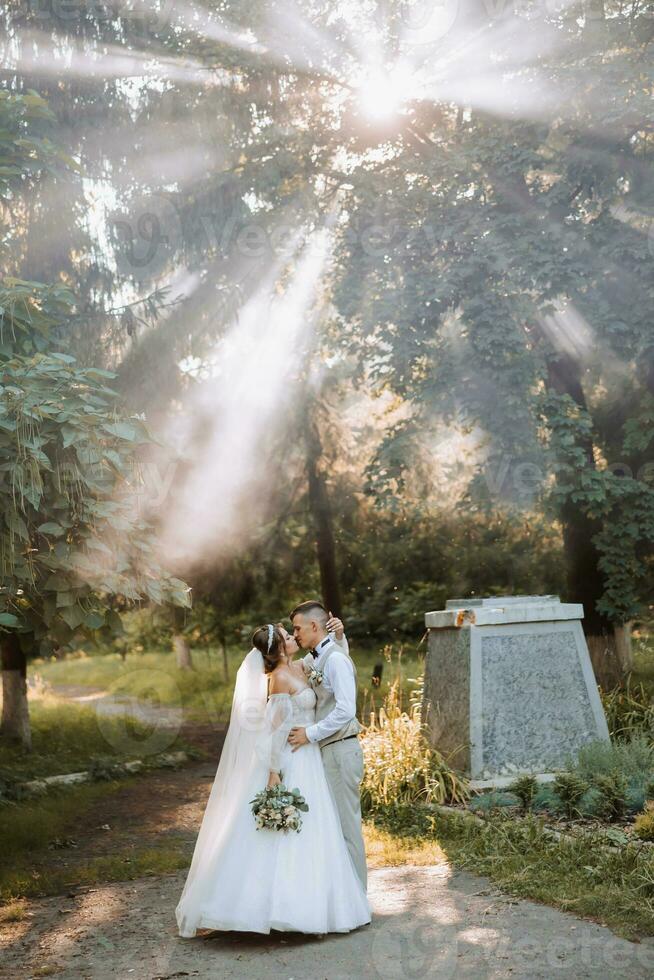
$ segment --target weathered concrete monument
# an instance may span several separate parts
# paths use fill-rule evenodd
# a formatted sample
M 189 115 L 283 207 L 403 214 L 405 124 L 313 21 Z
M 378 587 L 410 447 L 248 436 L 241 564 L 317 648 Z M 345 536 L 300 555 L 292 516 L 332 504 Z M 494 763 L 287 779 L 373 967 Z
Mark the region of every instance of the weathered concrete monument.
M 583 605 L 562 603 L 558 596 L 513 596 L 447 600 L 446 609 L 425 614 L 429 638 L 424 680 L 423 715 L 431 744 L 446 754 L 453 753 L 451 762 L 470 776 L 473 788 L 506 785 L 523 772 L 549 778 L 584 744 L 595 739 L 609 740 L 608 730 L 581 624 Z

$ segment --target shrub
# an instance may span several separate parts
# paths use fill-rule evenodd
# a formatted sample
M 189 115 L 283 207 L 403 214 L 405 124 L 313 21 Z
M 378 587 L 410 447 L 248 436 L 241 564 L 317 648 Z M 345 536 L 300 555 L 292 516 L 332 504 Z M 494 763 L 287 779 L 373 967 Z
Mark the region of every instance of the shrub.
M 527 774 L 516 779 L 507 789 L 518 797 L 524 813 L 532 809 L 538 787 L 538 783 L 535 777 Z
M 567 818 L 572 819 L 580 815 L 580 803 L 589 787 L 587 781 L 575 771 L 559 773 L 553 783 L 553 789 L 563 805 Z
M 515 807 L 517 798 L 513 792 L 492 789 L 480 793 L 479 795 L 472 799 L 469 805 L 469 810 L 485 813 L 509 807 Z
M 600 804 L 604 818 L 610 820 L 619 820 L 624 816 L 627 806 L 626 794 L 627 790 L 626 782 L 623 775 L 617 772 L 596 776 L 595 785 L 599 791 L 601 798 Z
M 568 768 L 575 771 L 590 783 L 594 783 L 598 776 L 619 772 L 624 776 L 628 783 L 635 783 L 643 787 L 651 778 L 654 773 L 654 745 L 643 734 L 636 734 L 629 739 L 616 742 L 594 741 L 588 743 L 579 750 L 576 760 L 570 760 Z
M 410 714 L 402 710 L 399 693 L 399 680 L 395 679 L 379 711 L 372 713 L 370 723 L 364 731 L 362 741 L 365 763 L 365 772 L 362 787 L 362 803 L 364 810 L 368 811 L 391 805 L 400 806 L 422 803 L 464 802 L 469 796 L 467 780 L 448 765 L 448 760 L 427 744 L 417 707 L 413 707 Z
M 553 812 L 558 811 L 560 804 L 560 800 L 554 791 L 552 782 L 545 782 L 538 785 L 533 804 L 533 810 L 542 810 L 548 812 Z
M 654 805 L 651 804 L 647 806 L 645 811 L 637 816 L 634 825 L 634 832 L 636 836 L 645 841 L 654 842 Z

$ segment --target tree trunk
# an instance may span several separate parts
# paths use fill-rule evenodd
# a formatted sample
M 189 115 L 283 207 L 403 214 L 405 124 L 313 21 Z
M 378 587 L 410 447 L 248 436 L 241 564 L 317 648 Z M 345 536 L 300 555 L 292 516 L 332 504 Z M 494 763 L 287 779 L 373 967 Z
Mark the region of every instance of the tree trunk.
M 0 652 L 2 663 L 3 693 L 2 718 L 0 729 L 3 736 L 19 741 L 25 750 L 31 751 L 32 745 L 26 682 L 26 658 L 16 633 L 5 633 L 0 640 Z
M 190 646 L 187 638 L 182 632 L 185 620 L 185 611 L 180 607 L 174 606 L 172 611 L 173 617 L 173 626 L 172 647 L 175 654 L 177 667 L 182 670 L 193 669 Z
M 615 636 L 611 634 L 586 635 L 586 639 L 592 666 L 597 683 L 601 686 L 604 691 L 609 691 L 622 685 L 624 681 L 624 675 L 622 671 Z
M 617 655 L 623 674 L 628 674 L 633 670 L 634 664 L 631 632 L 633 623 L 629 622 L 614 626 L 614 636 Z
M 174 634 L 172 640 L 173 650 L 175 654 L 177 667 L 180 669 L 192 669 L 193 666 L 192 661 L 190 647 L 187 638 L 182 634 Z
M 623 677 L 623 670 L 613 625 L 597 608 L 597 603 L 605 590 L 606 580 L 599 566 L 600 555 L 592 539 L 601 529 L 601 523 L 587 516 L 575 501 L 567 498 L 560 511 L 564 551 L 566 558 L 569 601 L 583 603 L 584 611 L 583 626 L 596 679 L 603 689 L 608 690 L 621 684 Z M 560 394 L 568 394 L 584 411 L 588 411 L 578 361 L 568 353 L 562 352 L 548 362 L 548 381 L 551 388 Z M 589 469 L 595 469 L 594 446 L 589 436 L 581 445 Z M 567 476 L 564 472 L 559 478 L 565 483 Z
M 336 550 L 334 537 L 332 513 L 324 476 L 320 466 L 322 455 L 322 445 L 317 427 L 313 421 L 309 421 L 307 428 L 307 464 L 309 491 L 309 504 L 315 532 L 317 557 L 319 568 L 323 603 L 330 612 L 340 617 L 342 613 L 341 595 L 336 562 Z
M 612 624 L 597 611 L 596 604 L 604 592 L 605 584 L 604 578 L 599 568 L 599 556 L 591 537 L 599 532 L 600 526 L 581 512 L 575 502 L 567 500 L 561 508 L 560 516 L 567 569 L 567 584 L 569 601 L 582 603 L 584 607 L 584 630 L 586 634 L 595 636 L 612 634 Z
M 228 663 L 227 642 L 224 630 L 221 630 L 220 635 L 220 639 L 222 654 L 224 676 L 225 684 L 229 683 L 229 668 Z

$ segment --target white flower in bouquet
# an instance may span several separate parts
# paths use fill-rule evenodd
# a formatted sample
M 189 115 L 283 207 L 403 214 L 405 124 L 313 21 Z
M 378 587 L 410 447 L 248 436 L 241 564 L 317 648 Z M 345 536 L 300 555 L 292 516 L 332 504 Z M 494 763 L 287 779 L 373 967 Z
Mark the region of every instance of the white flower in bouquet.
M 308 812 L 309 807 L 298 789 L 288 790 L 282 782 L 273 787 L 269 787 L 259 792 L 251 802 L 256 829 L 268 829 L 300 832 L 302 824 L 300 811 Z

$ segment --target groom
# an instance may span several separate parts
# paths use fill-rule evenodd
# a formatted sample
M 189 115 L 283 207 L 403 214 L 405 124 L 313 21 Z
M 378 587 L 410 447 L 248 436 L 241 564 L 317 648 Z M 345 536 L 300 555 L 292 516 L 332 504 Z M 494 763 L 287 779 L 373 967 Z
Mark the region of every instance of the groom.
M 325 608 L 317 601 L 306 601 L 297 606 L 291 614 L 294 636 L 300 647 L 309 652 L 304 659 L 305 665 L 320 672 L 323 680 L 312 685 L 317 697 L 316 712 L 316 723 L 308 727 L 293 727 L 287 739 L 295 751 L 304 744 L 316 742 L 320 745 L 326 775 L 339 815 L 343 834 L 357 872 L 365 889 L 367 882 L 366 858 L 361 825 L 360 784 L 363 777 L 363 752 L 357 736 L 362 728 L 356 717 L 356 670 L 349 654 L 349 648 L 341 628 L 341 637 L 334 641 L 328 633 L 331 620 Z

